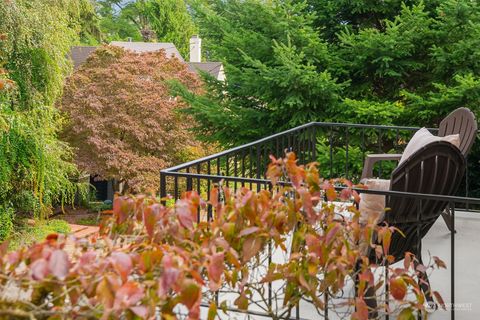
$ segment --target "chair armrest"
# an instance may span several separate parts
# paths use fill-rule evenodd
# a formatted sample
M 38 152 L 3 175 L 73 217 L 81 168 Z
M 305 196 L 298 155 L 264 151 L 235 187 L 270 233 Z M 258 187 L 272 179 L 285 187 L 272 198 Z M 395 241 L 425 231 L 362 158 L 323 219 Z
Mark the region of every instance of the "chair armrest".
M 383 160 L 392 161 L 399 161 L 401 158 L 402 154 L 370 154 L 366 156 L 366 157 L 362 173 L 361 179 L 368 178 L 372 178 L 373 176 L 373 168 L 375 164 L 379 161 L 385 161 Z

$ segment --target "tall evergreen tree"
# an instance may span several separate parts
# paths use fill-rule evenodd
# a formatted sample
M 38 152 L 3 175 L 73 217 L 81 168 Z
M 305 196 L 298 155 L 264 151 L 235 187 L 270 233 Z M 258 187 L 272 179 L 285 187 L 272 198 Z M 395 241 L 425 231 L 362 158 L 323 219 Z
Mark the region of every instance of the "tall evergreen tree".
M 392 0 L 377 2 L 362 0 L 309 0 L 303 1 L 281 0 L 266 1 L 260 0 L 210 0 L 195 2 L 192 6 L 193 15 L 203 37 L 205 50 L 210 59 L 224 61 L 227 77 L 226 83 L 210 82 L 211 89 L 207 95 L 200 97 L 189 94 L 180 87 L 174 87 L 191 105 L 187 112 L 195 114 L 200 124 L 198 128 L 199 135 L 228 144 L 236 144 L 250 140 L 313 120 L 384 124 L 433 125 L 454 108 L 467 105 L 478 113 L 479 53 L 480 10 L 478 1 L 460 0 L 411 1 Z

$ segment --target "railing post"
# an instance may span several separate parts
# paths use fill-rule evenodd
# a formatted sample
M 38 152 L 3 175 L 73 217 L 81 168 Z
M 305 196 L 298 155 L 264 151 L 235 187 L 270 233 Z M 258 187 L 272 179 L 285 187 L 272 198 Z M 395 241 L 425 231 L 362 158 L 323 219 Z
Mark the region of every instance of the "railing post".
M 455 255 L 455 206 L 454 202 L 450 202 L 451 220 L 451 225 L 452 227 L 450 235 L 451 237 L 451 319 L 454 320 L 455 318 L 455 304 L 454 306 L 455 300 Z
M 164 206 L 166 203 L 167 202 L 163 199 L 167 196 L 166 191 L 166 175 L 164 172 L 160 172 L 160 194 L 161 202 Z

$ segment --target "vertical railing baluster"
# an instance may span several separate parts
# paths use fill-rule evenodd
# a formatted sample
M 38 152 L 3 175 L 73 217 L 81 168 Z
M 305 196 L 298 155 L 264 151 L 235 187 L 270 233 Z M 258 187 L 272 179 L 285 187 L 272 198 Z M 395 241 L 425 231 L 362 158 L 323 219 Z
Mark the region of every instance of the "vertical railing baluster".
M 465 193 L 465 197 L 469 197 L 469 172 L 468 157 L 466 157 L 465 160 Z M 469 204 L 467 201 L 466 206 L 466 210 L 469 211 Z
M 328 178 L 332 178 L 333 176 L 333 132 L 332 127 L 330 127 L 329 144 L 329 159 L 330 173 L 330 177 Z
M 450 232 L 451 239 L 451 254 L 450 258 L 451 262 L 451 319 L 454 320 L 455 318 L 455 259 L 455 207 L 455 203 L 451 202 L 450 204 L 451 222 L 451 234 Z
M 382 154 L 382 130 L 380 129 L 378 129 L 378 153 Z M 382 161 L 379 161 L 379 169 L 378 174 L 379 172 L 379 178 L 382 178 Z
M 280 147 L 280 143 L 279 139 L 281 139 L 277 137 L 275 140 L 275 157 L 278 158 L 282 156 L 281 154 Z
M 263 167 L 262 169 L 263 173 L 262 175 L 265 179 L 266 177 L 267 168 L 269 161 L 269 151 L 268 142 L 266 142 L 264 143 L 263 158 L 264 158 L 262 162 L 263 163 Z
M 174 179 L 174 200 L 176 201 L 178 198 L 178 176 L 175 176 Z
M 346 126 L 345 140 L 346 146 L 345 151 L 346 149 L 346 154 L 345 171 L 345 178 L 348 179 L 349 179 L 349 174 L 348 176 L 349 168 L 349 133 L 348 126 Z
M 361 139 L 360 146 L 362 154 L 362 158 L 364 162 L 364 166 L 365 165 L 366 153 L 365 136 L 365 128 L 362 128 L 361 131 Z
M 191 177 L 187 177 L 186 184 L 186 191 L 192 191 L 193 189 L 193 182 Z M 187 167 L 186 169 L 186 173 L 190 173 L 190 167 Z
M 256 149 L 256 166 L 257 164 L 256 173 L 256 178 L 259 179 L 260 179 L 261 175 L 260 171 L 261 151 L 260 146 L 257 146 Z M 260 186 L 260 185 L 257 181 L 256 186 L 257 192 L 259 192 L 261 187 Z
M 165 198 L 167 194 L 166 189 L 166 183 L 167 185 L 166 178 L 166 174 L 162 172 L 160 172 L 160 198 L 163 199 Z M 163 200 L 160 202 L 164 205 L 166 204 L 165 200 Z
M 385 304 L 387 311 L 385 318 L 385 320 L 389 320 L 389 316 L 388 312 L 389 308 L 389 278 L 389 263 L 387 259 L 385 259 Z
M 396 136 L 395 140 L 394 147 L 395 152 L 398 152 L 399 146 L 399 129 L 396 129 Z
M 238 164 L 238 152 L 236 152 L 234 156 L 234 176 L 237 177 L 237 173 L 238 167 L 237 162 Z M 236 180 L 232 183 L 234 183 L 234 192 L 238 191 L 237 190 L 237 182 Z
M 200 177 L 197 177 L 197 192 L 200 197 L 201 197 L 201 182 Z M 199 205 L 197 212 L 197 222 L 200 222 L 201 218 L 201 209 Z M 201 163 L 198 163 L 197 166 L 197 174 L 201 174 Z
M 207 199 L 210 203 L 211 199 L 210 198 L 211 188 L 211 182 L 212 182 L 210 177 L 211 175 L 211 162 L 212 161 L 208 160 L 207 165 L 207 172 L 209 176 L 207 179 Z M 210 221 L 212 220 L 212 207 L 209 203 L 207 206 L 207 220 Z
M 246 171 L 245 168 L 245 159 L 246 155 L 244 150 L 242 148 L 241 155 L 242 159 L 241 164 L 241 169 L 242 167 L 241 172 L 242 178 L 245 178 Z M 241 184 L 242 186 L 243 187 L 245 186 L 245 182 L 243 180 Z
M 249 178 L 252 178 L 253 176 L 253 148 L 251 147 L 249 147 Z M 252 187 L 252 183 L 250 180 L 250 190 L 252 190 L 253 186 Z

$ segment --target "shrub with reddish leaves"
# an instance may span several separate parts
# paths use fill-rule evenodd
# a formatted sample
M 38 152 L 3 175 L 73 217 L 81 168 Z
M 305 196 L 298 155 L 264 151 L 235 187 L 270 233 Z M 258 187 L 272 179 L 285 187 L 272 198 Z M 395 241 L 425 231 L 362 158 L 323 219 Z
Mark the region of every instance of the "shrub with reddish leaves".
M 369 221 L 367 225 L 359 225 L 359 213 L 353 204 L 338 205 L 331 200 L 359 197 L 346 180 L 326 181 L 319 178 L 316 165 L 298 166 L 294 155 L 289 153 L 285 159 L 273 159 L 268 171 L 269 178 L 276 183 L 285 175 L 293 184 L 286 186 L 274 185 L 271 191 L 254 192 L 246 188 L 233 192 L 227 188 L 218 187 L 211 191 L 211 203 L 206 203 L 194 192 L 188 192 L 171 208 L 164 207 L 155 198 L 146 196 L 124 196 L 115 198 L 113 217 L 104 223 L 99 237 L 75 240 L 53 235 L 41 243 L 6 254 L 6 244 L 2 248 L 0 295 L 0 314 L 21 317 L 51 318 L 152 319 L 177 319 L 184 313 L 189 319 L 212 318 L 230 312 L 228 308 L 262 310 L 275 320 L 292 315 L 299 300 L 309 301 L 322 315 L 327 299 L 330 312 L 347 310 L 353 319 L 367 319 L 369 311 L 365 299 L 366 288 L 373 287 L 377 295 L 379 312 L 387 313 L 399 312 L 406 319 L 416 310 L 423 310 L 424 297 L 416 281 L 412 254 L 407 255 L 403 266 L 391 270 L 389 280 L 392 303 L 389 308 L 383 302 L 382 282 L 375 281 L 374 273 L 376 266 L 370 266 L 364 250 L 370 245 L 379 258 L 390 259 L 385 253 L 388 249 L 392 228 Z M 205 208 L 211 204 L 214 213 L 211 221 L 203 220 Z M 360 280 L 356 296 L 351 279 L 356 271 Z M 347 191 L 336 194 L 333 183 L 347 185 Z M 383 243 L 372 242 L 374 232 Z M 269 296 L 274 303 L 270 308 Z

